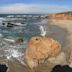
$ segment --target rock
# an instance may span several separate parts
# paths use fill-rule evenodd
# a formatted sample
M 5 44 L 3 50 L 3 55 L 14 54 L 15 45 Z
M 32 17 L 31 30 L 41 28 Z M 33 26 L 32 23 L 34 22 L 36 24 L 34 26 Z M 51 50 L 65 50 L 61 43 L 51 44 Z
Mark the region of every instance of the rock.
M 67 65 L 62 66 L 60 65 L 56 65 L 52 70 L 51 72 L 72 72 L 72 68 L 71 68 Z
M 15 42 L 16 44 L 23 43 L 23 38 L 18 38 Z
M 35 36 L 37 37 L 32 37 L 29 42 L 28 44 L 28 48 L 26 49 L 25 56 L 26 61 L 29 67 L 33 69 L 34 67 L 38 66 L 39 63 L 42 63 L 47 59 L 51 57 L 55 57 L 56 56 L 60 53 L 61 49 L 61 46 L 59 42 L 49 37 L 45 37 Z
M 57 57 L 52 57 L 48 59 L 49 62 L 55 64 L 56 65 L 61 64 L 59 65 L 63 65 L 67 64 L 66 57 L 65 53 L 63 52 L 61 52 L 61 53 L 56 56 Z
M 62 66 L 60 65 L 56 65 L 52 70 L 51 72 L 72 72 L 72 68 L 71 68 L 67 65 Z
M 69 65 L 72 69 L 72 49 L 69 50 L 71 50 L 70 53 L 69 61 Z
M 60 12 L 62 13 L 58 13 L 50 14 L 48 15 L 49 19 L 53 19 L 60 20 L 72 20 L 72 12 Z
M 0 72 L 7 72 L 8 67 L 6 65 L 2 64 L 0 64 Z

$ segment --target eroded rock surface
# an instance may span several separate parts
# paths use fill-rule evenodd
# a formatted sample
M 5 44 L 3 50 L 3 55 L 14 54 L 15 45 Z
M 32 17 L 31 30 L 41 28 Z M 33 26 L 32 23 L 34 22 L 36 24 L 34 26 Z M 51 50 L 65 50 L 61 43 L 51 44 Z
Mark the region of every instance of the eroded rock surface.
M 54 57 L 58 55 L 61 51 L 61 46 L 59 42 L 49 37 L 45 37 L 35 36 L 37 37 L 32 37 L 29 42 L 28 44 L 28 48 L 26 49 L 25 58 L 27 63 L 30 68 L 34 68 L 34 67 L 38 66 L 39 63 L 42 63 L 47 59 L 51 57 Z

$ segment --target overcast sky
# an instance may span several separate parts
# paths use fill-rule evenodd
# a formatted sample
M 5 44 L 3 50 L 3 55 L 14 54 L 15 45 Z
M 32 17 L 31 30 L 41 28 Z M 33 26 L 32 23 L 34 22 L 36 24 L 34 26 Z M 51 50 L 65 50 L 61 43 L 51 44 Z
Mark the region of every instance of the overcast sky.
M 0 13 L 48 13 L 61 12 L 68 11 L 72 11 L 72 0 L 0 0 Z

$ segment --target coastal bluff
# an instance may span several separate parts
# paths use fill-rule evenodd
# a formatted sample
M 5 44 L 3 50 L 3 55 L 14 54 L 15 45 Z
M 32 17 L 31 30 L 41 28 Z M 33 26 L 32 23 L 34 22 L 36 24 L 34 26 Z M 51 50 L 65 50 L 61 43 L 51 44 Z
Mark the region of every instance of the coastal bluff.
M 51 19 L 62 20 L 72 20 L 72 11 L 68 12 L 64 12 L 58 13 L 50 14 L 47 16 Z
M 48 23 L 54 25 L 59 26 L 57 27 L 63 28 L 67 30 L 68 30 L 69 34 L 71 32 L 72 26 L 72 11 L 68 11 L 70 12 L 66 12 L 56 13 L 48 14 Z

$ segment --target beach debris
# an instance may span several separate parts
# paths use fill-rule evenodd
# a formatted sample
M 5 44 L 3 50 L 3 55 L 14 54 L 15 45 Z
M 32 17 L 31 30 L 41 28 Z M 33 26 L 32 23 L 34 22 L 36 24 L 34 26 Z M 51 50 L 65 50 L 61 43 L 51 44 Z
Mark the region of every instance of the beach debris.
M 35 36 L 37 37 L 32 37 L 29 42 L 28 44 L 28 48 L 26 49 L 25 56 L 26 61 L 29 67 L 32 69 L 38 66 L 38 64 L 43 63 L 44 63 L 45 60 L 51 57 L 57 56 L 60 52 L 61 50 L 61 46 L 59 42 L 49 37 L 45 37 Z

